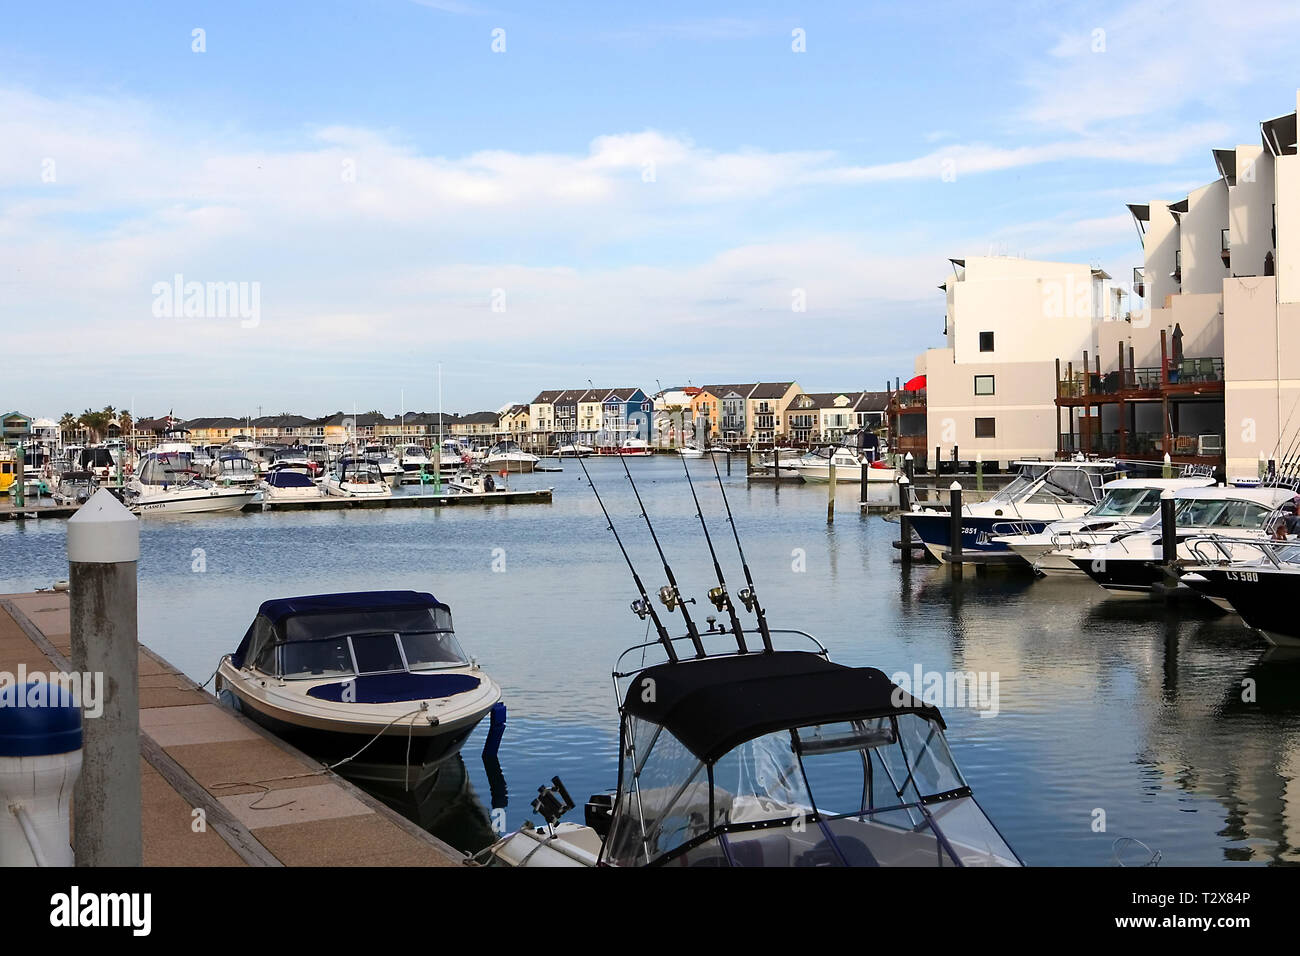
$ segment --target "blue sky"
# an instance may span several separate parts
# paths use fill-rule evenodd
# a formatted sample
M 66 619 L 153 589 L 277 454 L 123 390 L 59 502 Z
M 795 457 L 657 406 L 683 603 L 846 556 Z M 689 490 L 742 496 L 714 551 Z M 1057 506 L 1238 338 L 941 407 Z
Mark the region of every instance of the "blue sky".
M 434 408 L 439 363 L 446 408 L 466 411 L 526 399 L 544 386 L 795 378 L 809 390 L 869 387 L 910 373 L 915 352 L 942 344 L 941 281 L 951 257 L 996 253 L 1094 263 L 1124 279 L 1141 254 L 1123 202 L 1176 197 L 1214 177 L 1210 148 L 1258 141 L 1258 121 L 1295 108 L 1297 6 L 1266 1 L 1243 13 L 1212 2 L 957 4 L 505 4 L 452 0 L 339 0 L 327 3 L 27 4 L 7 8 L 0 59 L 0 352 L 33 357 L 4 363 L 0 404 L 43 415 L 107 404 L 192 416 L 293 410 L 314 414 L 353 407 Z M 186 282 L 257 284 L 256 322 L 229 315 L 159 316 L 154 286 L 181 274 Z M 806 52 L 792 51 L 793 30 L 804 31 Z

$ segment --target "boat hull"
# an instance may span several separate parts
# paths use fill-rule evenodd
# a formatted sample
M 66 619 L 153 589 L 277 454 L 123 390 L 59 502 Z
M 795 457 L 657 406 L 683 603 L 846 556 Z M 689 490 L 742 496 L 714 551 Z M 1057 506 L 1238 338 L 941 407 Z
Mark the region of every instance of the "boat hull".
M 1194 590 L 1218 604 L 1222 602 L 1238 614 L 1247 625 L 1261 633 L 1270 644 L 1283 647 L 1300 647 L 1300 621 L 1294 613 L 1293 599 L 1300 576 L 1254 569 L 1197 567 L 1194 574 L 1184 576 L 1184 582 Z
M 520 474 L 533 473 L 537 461 L 531 459 L 501 458 L 487 458 L 483 464 L 483 469 L 497 474 L 503 471 L 509 473 Z
M 234 512 L 240 511 L 256 497 L 254 490 L 230 492 L 222 488 L 218 494 L 205 493 L 191 496 L 173 496 L 145 497 L 131 503 L 130 510 L 137 515 L 154 514 L 184 514 Z
M 963 515 L 961 529 L 963 553 L 977 555 L 984 561 L 992 560 L 1013 564 L 1024 563 L 1024 559 L 1006 544 L 995 539 L 1009 533 L 1011 524 L 1028 534 L 1040 534 L 1049 522 L 1007 518 L 1003 515 L 994 517 Z M 930 512 L 914 511 L 909 514 L 909 521 L 916 535 L 921 538 L 929 552 L 938 560 L 947 561 L 951 545 L 951 533 L 950 516 L 945 512 Z

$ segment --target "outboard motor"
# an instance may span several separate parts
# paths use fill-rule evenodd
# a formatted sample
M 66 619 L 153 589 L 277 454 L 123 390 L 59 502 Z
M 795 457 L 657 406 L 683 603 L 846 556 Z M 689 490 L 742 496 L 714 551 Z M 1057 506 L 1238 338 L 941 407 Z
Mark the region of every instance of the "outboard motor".
M 67 689 L 44 682 L 31 682 L 24 685 L 11 684 L 0 692 L 0 866 L 73 866 L 74 856 L 69 840 L 70 804 L 74 786 L 82 765 L 82 719 L 80 709 Z

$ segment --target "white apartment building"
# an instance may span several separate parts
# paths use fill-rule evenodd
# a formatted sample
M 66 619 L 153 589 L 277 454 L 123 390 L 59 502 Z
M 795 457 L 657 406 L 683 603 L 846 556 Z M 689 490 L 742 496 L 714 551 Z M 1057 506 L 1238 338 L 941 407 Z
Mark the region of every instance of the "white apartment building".
M 1300 161 L 1295 111 L 1260 123 L 1261 141 L 1211 151 L 1217 178 L 1180 199 L 1128 205 L 1142 238 L 1143 266 L 1134 270 L 1134 292 L 1142 304 L 1099 330 L 1097 349 L 1102 375 L 1089 386 L 1095 426 L 1090 426 L 1093 450 L 1167 453 L 1175 460 L 1223 464 L 1229 477 L 1255 475 L 1261 460 L 1281 460 L 1300 425 L 1300 344 Z M 1063 404 L 1079 405 L 1078 388 Z
M 945 347 L 928 350 L 917 357 L 915 373 L 926 376 L 927 453 L 949 461 L 955 453 L 962 461 L 1008 462 L 1027 457 L 1053 458 L 1057 450 L 1056 359 L 1091 349 L 1098 326 L 1113 314 L 1115 299 L 1107 273 L 1085 264 L 1038 261 L 1006 257 L 952 259 L 953 274 L 939 286 L 946 296 Z

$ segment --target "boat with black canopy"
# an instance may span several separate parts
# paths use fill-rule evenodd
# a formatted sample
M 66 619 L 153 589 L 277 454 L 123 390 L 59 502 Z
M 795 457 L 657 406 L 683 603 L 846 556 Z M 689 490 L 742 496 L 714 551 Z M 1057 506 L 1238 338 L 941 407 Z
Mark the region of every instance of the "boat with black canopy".
M 617 791 L 593 796 L 586 805 L 584 824 L 561 822 L 574 804 L 558 776 L 531 804 L 544 823 L 524 826 L 482 852 L 491 864 L 514 866 L 796 866 L 1019 866 L 1021 861 L 984 812 L 950 754 L 939 709 L 911 696 L 878 669 L 832 663 L 825 647 L 806 631 L 770 629 L 736 533 L 746 585 L 735 597 L 757 620 L 757 629 L 745 629 L 729 592 L 697 498 L 696 505 L 718 581 L 707 597 L 729 626 L 710 616 L 706 631 L 697 629 L 651 527 L 669 583 L 658 594 L 667 612 L 681 611 L 688 633 L 671 638 L 601 502 L 640 595 L 631 610 L 656 628 L 658 640 L 632 646 L 619 657 L 612 674 L 621 726 Z
M 331 763 L 361 753 L 367 772 L 379 777 L 401 776 L 411 767 L 424 767 L 457 752 L 474 728 L 501 698 L 501 687 L 466 656 L 455 635 L 450 608 L 428 593 L 409 590 L 323 594 L 265 601 L 235 652 L 222 658 L 217 671 L 217 693 L 246 715 L 310 754 Z M 355 775 L 360 765 L 348 765 Z

